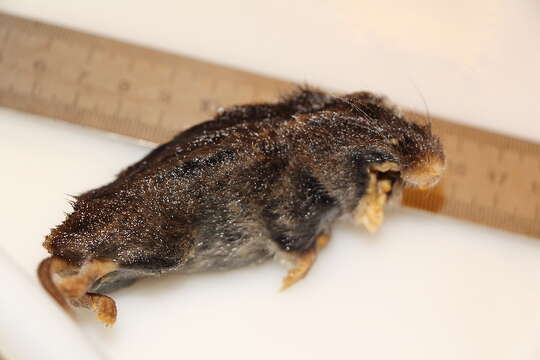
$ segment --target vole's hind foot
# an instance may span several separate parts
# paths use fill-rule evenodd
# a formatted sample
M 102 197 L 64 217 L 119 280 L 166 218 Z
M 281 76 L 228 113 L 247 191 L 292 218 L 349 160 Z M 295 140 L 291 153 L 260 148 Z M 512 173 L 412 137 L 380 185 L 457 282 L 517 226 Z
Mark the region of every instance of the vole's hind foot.
M 316 253 L 314 250 L 310 250 L 310 251 L 300 256 L 297 261 L 295 267 L 289 270 L 287 275 L 284 278 L 282 284 L 281 291 L 285 290 L 297 282 L 301 279 L 304 278 L 313 264 L 316 258 Z
M 84 296 L 89 288 L 96 280 L 109 273 L 118 269 L 117 264 L 110 260 L 98 259 L 94 259 L 83 265 L 78 274 L 66 277 L 58 282 L 58 288 L 64 295 L 70 299 L 75 299 Z
M 96 280 L 118 269 L 118 265 L 111 260 L 101 259 L 94 259 L 85 263 L 80 269 L 70 264 L 63 259 L 55 256 L 53 256 L 42 261 L 38 268 L 38 276 L 43 286 L 66 311 L 71 312 L 68 303 L 76 307 L 82 307 L 87 308 L 93 311 L 97 314 L 98 319 L 108 326 L 113 325 L 116 319 L 117 311 L 114 300 L 107 296 L 93 293 L 87 293 L 88 290 Z M 57 282 L 53 281 L 54 274 L 65 276 Z
M 62 294 L 69 299 L 74 299 L 78 298 L 82 296 L 86 293 L 88 286 L 88 282 L 86 278 L 77 275 L 60 280 L 57 285 Z
M 325 247 L 330 240 L 330 236 L 326 234 L 322 234 L 317 237 L 316 241 L 314 246 L 306 252 L 298 256 L 296 262 L 295 267 L 289 270 L 287 275 L 283 279 L 281 291 L 285 290 L 306 276 L 316 259 L 318 251 Z
M 91 293 L 87 293 L 77 299 L 72 300 L 71 302 L 73 306 L 86 308 L 96 313 L 98 319 L 107 326 L 111 326 L 115 323 L 117 315 L 117 308 L 114 300 L 108 296 L 99 294 Z
M 319 251 L 325 247 L 326 247 L 330 240 L 330 236 L 327 234 L 322 234 L 317 237 L 316 244 L 316 250 Z

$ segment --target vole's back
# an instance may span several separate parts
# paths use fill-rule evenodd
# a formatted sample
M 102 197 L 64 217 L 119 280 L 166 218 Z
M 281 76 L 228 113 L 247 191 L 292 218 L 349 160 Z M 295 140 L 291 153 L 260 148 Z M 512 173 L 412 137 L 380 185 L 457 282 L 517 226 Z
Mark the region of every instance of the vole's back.
M 330 167 L 321 165 L 329 161 L 322 156 L 315 160 L 313 154 L 283 134 L 289 126 L 294 133 L 298 132 L 296 120 L 275 118 L 271 121 L 250 122 L 214 129 L 199 131 L 188 141 L 179 137 L 157 149 L 146 158 L 125 171 L 113 183 L 81 195 L 75 204 L 73 213 L 64 224 L 54 231 L 63 231 L 66 237 L 57 236 L 51 247 L 59 250 L 57 255 L 79 262 L 89 258 L 112 258 L 124 266 L 154 271 L 172 269 L 195 271 L 236 267 L 264 260 L 272 255 L 272 248 L 281 247 L 289 251 L 300 251 L 308 247 L 316 235 L 338 215 L 340 200 L 329 193 L 321 178 L 341 193 L 353 184 L 353 179 L 344 182 L 342 165 L 330 172 L 333 176 L 321 173 Z

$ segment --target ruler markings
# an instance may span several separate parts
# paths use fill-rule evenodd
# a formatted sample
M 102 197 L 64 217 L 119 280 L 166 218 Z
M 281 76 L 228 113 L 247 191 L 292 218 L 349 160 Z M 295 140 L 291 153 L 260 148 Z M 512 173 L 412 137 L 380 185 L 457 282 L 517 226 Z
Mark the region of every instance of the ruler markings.
M 209 118 L 218 108 L 239 103 L 273 100 L 295 88 L 295 84 L 164 52 L 158 51 L 19 18 L 0 13 L 0 33 L 2 37 L 0 48 L 0 104 L 16 109 L 159 143 L 168 140 L 178 132 Z M 434 131 L 439 133 L 447 151 L 448 167 L 446 175 L 439 185 L 430 191 L 406 190 L 402 199 L 405 205 L 440 213 L 502 229 L 540 237 L 540 145 L 466 126 L 434 117 L 433 122 Z M 407 116 L 426 122 L 425 117 L 412 112 L 406 112 Z

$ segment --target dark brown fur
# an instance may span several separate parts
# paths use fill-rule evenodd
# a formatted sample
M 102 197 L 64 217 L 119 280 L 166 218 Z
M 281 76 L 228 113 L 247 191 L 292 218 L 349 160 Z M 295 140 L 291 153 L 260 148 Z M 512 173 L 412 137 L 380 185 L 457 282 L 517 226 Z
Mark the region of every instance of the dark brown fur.
M 438 139 L 432 135 L 430 126 L 412 123 L 403 117 L 382 98 L 366 92 L 355 93 L 342 97 L 336 97 L 317 91 L 302 89 L 276 104 L 258 104 L 232 107 L 217 115 L 214 120 L 206 122 L 181 133 L 171 141 L 158 147 L 142 160 L 121 172 L 116 180 L 109 184 L 78 196 L 73 205 L 73 213 L 47 236 L 44 245 L 50 253 L 78 267 L 92 259 L 109 259 L 117 263 L 120 269 L 94 284 L 94 289 L 112 289 L 126 284 L 141 276 L 171 271 L 189 272 L 226 269 L 260 262 L 280 253 L 300 254 L 312 248 L 318 235 L 326 233 L 337 218 L 353 211 L 366 191 L 370 166 L 387 162 L 397 164 L 400 168 L 384 174 L 396 186 L 408 181 L 407 174 L 422 172 L 435 162 L 444 163 L 444 156 Z

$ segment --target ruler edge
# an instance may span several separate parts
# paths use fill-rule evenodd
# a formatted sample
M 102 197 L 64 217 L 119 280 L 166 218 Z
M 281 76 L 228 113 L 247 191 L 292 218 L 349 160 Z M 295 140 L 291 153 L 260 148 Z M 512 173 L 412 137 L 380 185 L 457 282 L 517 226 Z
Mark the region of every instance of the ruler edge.
M 175 68 L 178 64 L 178 60 L 184 61 L 196 65 L 202 64 L 205 66 L 211 67 L 216 71 L 227 71 L 234 72 L 251 80 L 256 80 L 263 78 L 267 81 L 295 86 L 294 82 L 288 81 L 277 76 L 257 73 L 252 71 L 242 69 L 226 64 L 218 63 L 194 56 L 174 53 L 166 49 L 160 49 L 152 47 L 118 39 L 107 35 L 101 35 L 67 26 L 52 24 L 30 17 L 26 18 L 18 15 L 0 11 L 0 22 L 7 24 L 11 24 L 25 31 L 29 28 L 40 30 L 43 29 L 51 33 L 56 37 L 70 41 L 76 41 L 80 39 L 91 42 L 93 47 L 98 47 L 106 49 L 114 48 L 113 53 L 120 53 L 126 56 L 143 56 L 147 58 L 156 59 L 161 63 Z

